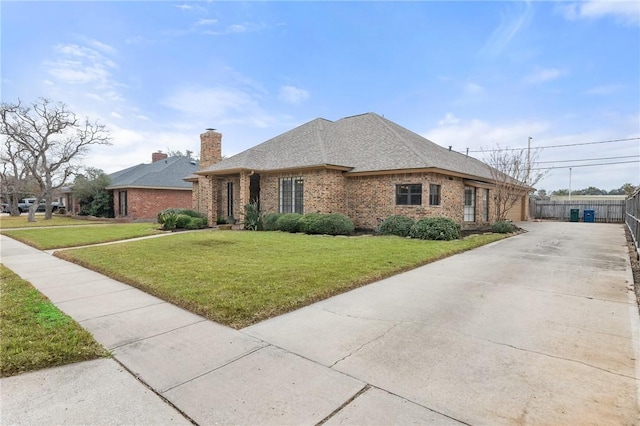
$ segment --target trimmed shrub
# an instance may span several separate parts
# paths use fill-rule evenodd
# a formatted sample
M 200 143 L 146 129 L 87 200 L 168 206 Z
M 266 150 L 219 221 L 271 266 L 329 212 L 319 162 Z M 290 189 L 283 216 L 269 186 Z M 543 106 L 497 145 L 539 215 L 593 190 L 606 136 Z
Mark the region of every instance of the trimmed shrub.
M 190 220 L 185 226 L 186 229 L 201 229 L 205 227 L 205 222 L 202 218 L 196 217 L 192 218 L 190 218 Z
M 276 223 L 278 219 L 282 216 L 282 214 L 276 213 L 270 213 L 266 215 L 265 215 L 263 219 L 263 227 L 265 231 L 273 231 L 277 230 Z
M 191 216 L 184 214 L 178 214 L 176 218 L 176 228 L 182 229 L 186 228 L 193 218 Z
M 320 234 L 337 235 L 348 235 L 354 232 L 354 225 L 352 220 L 346 216 L 334 213 L 334 214 L 323 215 L 318 222 L 316 222 L 315 230 Z
M 167 217 L 171 218 L 175 216 L 181 215 L 185 215 L 191 218 L 198 218 L 202 219 L 204 224 L 203 227 L 205 227 L 208 225 L 208 221 L 206 215 L 190 209 L 169 208 L 159 212 L 157 218 L 157 222 L 162 225 L 164 230 L 170 229 L 174 229 L 176 226 L 173 226 L 173 228 L 165 228 L 165 221 Z M 184 222 L 186 225 L 186 219 L 182 219 Z M 177 226 L 180 228 L 184 228 L 184 226 Z
M 298 222 L 302 215 L 298 213 L 288 213 L 282 215 L 277 219 L 276 224 L 276 229 L 281 231 L 294 233 L 299 231 L 299 227 Z
M 491 228 L 492 232 L 497 233 L 510 233 L 514 231 L 515 229 L 514 225 L 511 222 L 507 221 L 499 221 L 495 223 L 494 223 Z
M 378 233 L 384 235 L 398 235 L 396 236 L 406 237 L 410 235 L 411 227 L 415 224 L 414 220 L 405 216 L 399 215 L 392 215 L 383 221 L 378 229 Z
M 444 217 L 431 217 L 418 220 L 411 228 L 410 235 L 413 238 L 428 240 L 451 240 L 460 238 L 460 225 L 452 220 Z
M 319 213 L 307 213 L 302 216 L 298 222 L 299 231 L 308 234 L 315 234 L 322 233 L 315 230 L 317 226 L 316 223 L 320 220 L 323 215 Z

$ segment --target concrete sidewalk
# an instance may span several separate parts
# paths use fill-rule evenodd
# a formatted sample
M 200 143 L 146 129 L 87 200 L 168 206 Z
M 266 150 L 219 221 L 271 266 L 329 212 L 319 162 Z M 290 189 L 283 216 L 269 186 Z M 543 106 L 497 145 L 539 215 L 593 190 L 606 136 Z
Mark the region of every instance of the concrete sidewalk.
M 530 232 L 404 273 L 239 331 L 216 324 L 120 283 L 0 235 L 2 263 L 29 281 L 113 352 L 115 360 L 99 360 L 2 379 L 1 419 L 3 424 L 59 423 L 110 424 L 158 424 L 193 421 L 202 424 L 393 424 L 638 424 L 638 313 L 632 289 L 633 284 L 622 226 L 578 223 L 522 223 Z

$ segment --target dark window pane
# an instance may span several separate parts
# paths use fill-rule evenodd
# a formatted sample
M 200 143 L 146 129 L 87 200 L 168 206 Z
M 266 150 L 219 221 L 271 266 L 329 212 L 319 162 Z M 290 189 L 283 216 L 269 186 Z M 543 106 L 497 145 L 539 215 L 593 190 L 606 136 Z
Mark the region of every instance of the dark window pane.
M 401 185 L 396 185 L 396 205 L 422 205 L 422 184 L 403 184 Z

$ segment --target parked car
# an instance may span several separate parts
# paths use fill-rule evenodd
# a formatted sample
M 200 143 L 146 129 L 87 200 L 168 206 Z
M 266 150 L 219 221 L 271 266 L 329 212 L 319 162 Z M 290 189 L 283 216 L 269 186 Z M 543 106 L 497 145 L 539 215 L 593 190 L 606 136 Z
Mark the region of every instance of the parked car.
M 10 213 L 10 205 L 6 203 L 1 203 L 0 206 L 1 212 L 4 213 Z
M 21 213 L 28 212 L 30 207 L 36 200 L 36 198 L 26 198 L 21 200 L 18 204 L 18 212 Z M 43 199 L 38 205 L 35 212 L 45 212 L 46 208 L 46 205 Z M 60 207 L 64 207 L 58 202 L 52 202 L 52 212 L 57 212 Z M 10 205 L 8 209 L 10 212 Z

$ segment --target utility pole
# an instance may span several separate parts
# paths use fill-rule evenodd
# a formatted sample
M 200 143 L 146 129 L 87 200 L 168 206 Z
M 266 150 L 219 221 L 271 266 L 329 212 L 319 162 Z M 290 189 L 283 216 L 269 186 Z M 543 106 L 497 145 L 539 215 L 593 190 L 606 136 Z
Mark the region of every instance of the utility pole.
M 569 202 L 571 202 L 571 181 L 572 173 L 572 169 L 570 166 L 569 171 Z

